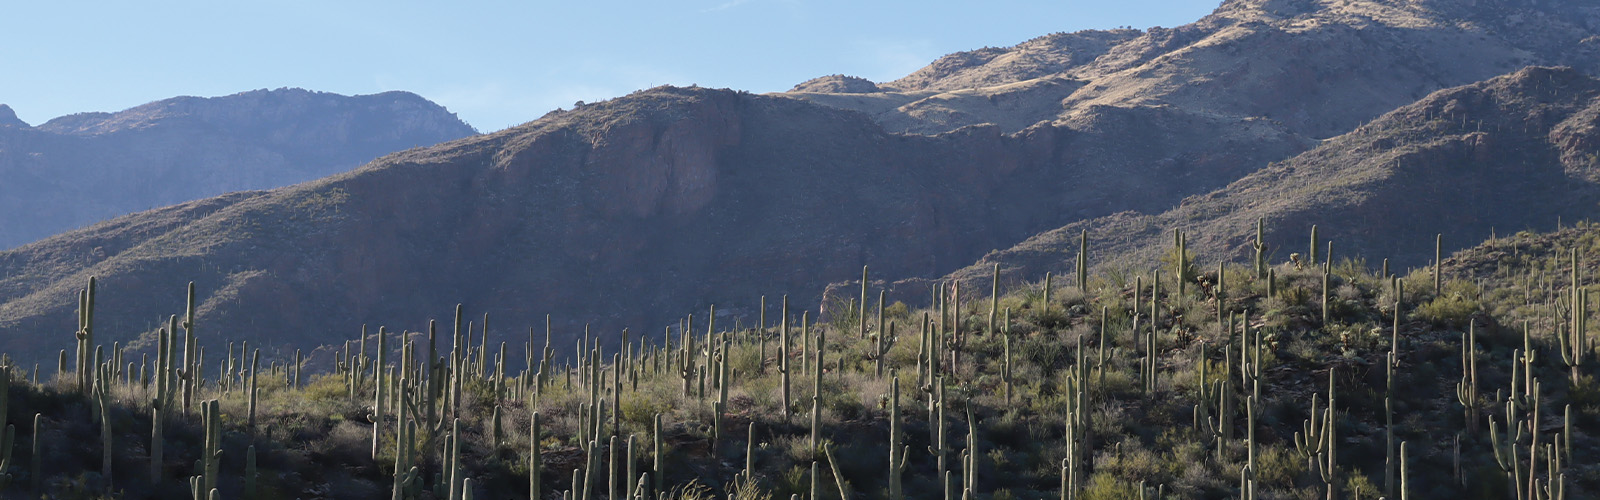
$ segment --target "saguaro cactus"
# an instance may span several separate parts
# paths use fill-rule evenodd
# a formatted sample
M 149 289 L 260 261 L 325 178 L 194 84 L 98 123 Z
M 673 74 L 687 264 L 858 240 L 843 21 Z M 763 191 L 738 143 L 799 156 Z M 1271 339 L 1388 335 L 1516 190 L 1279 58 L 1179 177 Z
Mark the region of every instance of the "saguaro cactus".
M 1477 372 L 1476 337 L 1475 321 L 1469 321 L 1469 328 L 1467 333 L 1462 336 L 1461 347 L 1462 376 L 1456 387 L 1456 396 L 1464 411 L 1464 422 L 1469 432 L 1478 429 L 1478 419 L 1480 403 L 1478 391 Z
M 248 390 L 248 427 L 254 430 L 256 419 L 259 390 L 257 384 L 257 373 L 259 369 L 259 349 L 252 351 Z
M 1088 269 L 1088 257 L 1087 228 L 1081 231 L 1080 240 L 1080 246 L 1077 258 L 1076 267 L 1076 271 L 1077 285 L 1080 291 L 1086 293 L 1088 290 Z
M 1186 236 L 1181 231 L 1175 229 L 1174 231 L 1176 258 L 1175 261 L 1174 277 L 1177 292 L 1180 296 L 1185 294 L 1187 281 L 1192 275 L 1188 259 L 1187 244 Z
M 894 376 L 891 385 L 891 394 L 889 410 L 889 477 L 888 484 L 890 500 L 904 500 L 902 481 L 902 477 L 906 468 L 910 447 L 902 445 L 899 412 L 900 401 L 899 378 Z
M 987 319 L 987 328 L 986 335 L 993 336 L 997 334 L 996 322 L 998 318 L 999 310 L 998 302 L 1000 297 L 999 290 L 999 263 L 993 264 L 990 307 Z
M 1205 345 L 1201 343 L 1201 354 L 1199 358 L 1199 376 L 1198 380 L 1200 404 L 1195 406 L 1195 425 L 1200 428 L 1203 436 L 1215 445 L 1217 458 L 1222 461 L 1226 456 L 1227 442 L 1231 440 L 1234 408 L 1234 401 L 1232 385 L 1232 365 L 1231 350 L 1224 346 L 1224 378 L 1216 383 L 1208 383 L 1207 369 L 1208 361 Z
M 1317 396 L 1313 394 L 1310 416 L 1304 423 L 1302 432 L 1296 432 L 1293 437 L 1296 448 L 1308 462 L 1325 484 L 1326 496 L 1329 500 L 1336 499 L 1337 473 L 1337 446 L 1335 374 L 1334 370 L 1329 370 L 1329 406 L 1319 414 L 1317 406 Z
M 196 468 L 201 475 L 191 478 L 191 486 L 192 492 L 196 499 L 209 498 L 209 493 L 215 489 L 218 478 L 221 454 L 221 435 L 220 408 L 218 400 L 209 400 L 201 403 L 204 443 Z
M 1266 254 L 1267 246 L 1264 241 L 1264 218 L 1258 218 L 1255 240 L 1251 243 L 1254 251 L 1254 270 L 1257 279 L 1265 279 L 1267 276 L 1267 271 L 1268 267 Z
M 862 271 L 859 308 L 858 307 L 859 338 L 865 338 L 867 327 L 867 294 L 869 282 L 868 279 L 868 267 L 864 265 Z
M 1008 333 L 1003 338 L 1003 361 L 1001 373 L 1001 378 L 1004 388 L 1005 400 L 1009 405 L 1012 401 L 1013 391 L 1012 356 L 1011 339 Z M 1009 325 L 1009 308 L 1007 311 L 1007 322 Z
M 542 467 L 543 469 L 541 434 L 541 417 L 539 411 L 532 411 L 529 435 L 529 498 L 542 498 Z
M 185 333 L 183 368 L 177 375 L 182 382 L 182 400 L 183 414 L 187 416 L 193 401 L 193 397 L 199 386 L 202 378 L 200 374 L 198 345 L 196 340 L 195 325 L 196 316 L 195 303 L 195 286 L 193 282 L 188 283 L 186 295 L 186 312 L 182 323 Z
M 41 466 L 43 461 L 41 437 L 42 431 L 42 414 L 36 413 L 33 418 L 33 429 L 32 450 L 30 468 L 30 490 L 34 492 L 39 492 L 42 480 L 42 470 Z
M 1306 265 L 1313 267 L 1317 265 L 1318 261 L 1318 229 L 1317 225 L 1313 224 L 1310 231 L 1310 242 L 1308 250 L 1308 260 Z
M 258 498 L 257 482 L 258 476 L 256 454 L 256 449 L 254 445 L 249 445 L 246 451 L 246 465 L 243 479 L 244 485 L 244 498 L 253 500 Z
M 1041 299 L 1041 304 L 1040 308 L 1043 313 L 1048 313 L 1051 306 L 1051 296 L 1053 289 L 1053 276 L 1051 272 L 1046 272 L 1042 288 Z
M 780 333 L 779 362 L 779 368 L 782 391 L 782 416 L 786 421 L 792 412 L 791 391 L 791 377 L 789 349 L 790 349 L 789 330 L 788 298 L 786 293 L 782 298 L 781 312 L 779 329 Z
M 459 418 L 453 418 L 449 440 L 449 445 L 446 451 L 446 465 L 445 476 L 448 482 L 447 491 L 449 500 L 460 500 L 462 495 L 463 479 L 465 479 L 465 472 L 460 463 L 460 452 L 462 433 Z
M 413 447 L 415 442 L 416 422 L 408 417 L 405 408 L 411 406 L 411 391 L 400 390 L 400 403 L 396 411 L 397 423 L 395 455 L 391 500 L 403 500 L 414 489 L 420 485 L 420 471 L 415 465 L 415 451 Z M 402 374 L 400 387 L 408 387 L 410 379 Z
M 662 429 L 661 413 L 655 413 L 653 421 L 653 432 L 652 434 L 654 454 L 653 459 L 653 471 L 655 479 L 654 488 L 658 494 L 665 491 L 664 451 L 665 452 Z
M 94 315 L 96 284 L 96 277 L 91 276 L 88 280 L 86 287 L 79 292 L 79 309 L 78 313 L 79 327 L 76 333 L 77 343 L 77 351 L 76 374 L 79 391 L 86 395 L 90 394 L 93 374 L 91 370 L 97 369 L 97 364 L 90 358 L 93 353 Z
M 110 411 L 114 408 L 111 394 L 113 377 L 109 366 L 96 370 L 92 398 L 98 410 L 98 419 L 101 426 L 102 466 L 101 474 L 109 486 L 112 479 L 112 467 L 114 446 Z M 9 434 L 11 430 L 8 428 L 7 444 L 11 440 Z M 1 371 L 9 373 L 9 368 Z
M 1571 272 L 1570 313 L 1571 317 L 1570 324 L 1565 328 L 1557 327 L 1558 350 L 1562 360 L 1569 368 L 1571 383 L 1578 384 L 1581 376 L 1581 367 L 1594 349 L 1592 341 L 1588 340 L 1587 330 L 1588 302 L 1588 291 L 1580 287 L 1577 256 L 1577 249 L 1571 251 Z
M 385 379 L 385 369 L 387 348 L 386 343 L 387 331 L 385 327 L 380 326 L 377 336 L 377 342 L 376 363 L 374 369 L 374 382 L 373 412 L 368 415 L 368 420 L 373 424 L 371 456 L 375 461 L 379 455 L 381 438 L 386 417 L 387 404 L 390 398 L 389 389 Z M 252 394 L 254 391 L 254 384 L 255 375 L 252 373 Z M 252 423 L 254 414 L 252 405 Z M 256 369 L 252 366 L 252 372 Z
M 944 477 L 948 469 L 946 459 L 948 454 L 944 397 L 945 390 L 943 376 L 934 378 L 935 389 L 929 393 L 930 398 L 929 407 L 930 430 L 933 434 L 930 439 L 931 445 L 927 449 L 936 459 L 938 477 Z M 945 495 L 948 499 L 948 490 Z

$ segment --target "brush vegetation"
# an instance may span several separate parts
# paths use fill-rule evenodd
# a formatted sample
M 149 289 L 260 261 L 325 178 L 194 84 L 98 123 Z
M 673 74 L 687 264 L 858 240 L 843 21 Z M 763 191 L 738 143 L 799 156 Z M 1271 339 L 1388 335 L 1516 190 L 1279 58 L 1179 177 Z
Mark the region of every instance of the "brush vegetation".
M 332 371 L 312 374 L 301 358 L 264 360 L 253 345 L 210 354 L 194 347 L 197 335 L 225 335 L 227 325 L 206 325 L 191 307 L 158 331 L 157 343 L 140 351 L 95 342 L 95 281 L 81 289 L 76 351 L 63 350 L 54 371 L 7 360 L 0 372 L 6 428 L 0 447 L 0 488 L 17 498 L 560 498 L 1057 499 L 1192 498 L 1294 499 L 1333 498 L 1585 498 L 1600 490 L 1596 438 L 1600 407 L 1589 298 L 1600 283 L 1600 227 L 1586 224 L 1554 233 L 1505 236 L 1403 275 L 1358 259 L 1295 253 L 1290 261 L 1199 266 L 1179 231 L 1163 259 L 1145 268 L 1030 280 L 995 267 L 989 279 L 939 283 L 927 308 L 888 303 L 869 285 L 821 318 L 783 298 L 761 297 L 760 315 L 731 322 L 713 308 L 655 334 L 587 332 L 574 346 L 551 345 L 551 331 L 531 327 L 526 342 L 490 342 L 483 322 L 458 307 L 453 321 L 405 333 L 379 328 L 342 344 Z

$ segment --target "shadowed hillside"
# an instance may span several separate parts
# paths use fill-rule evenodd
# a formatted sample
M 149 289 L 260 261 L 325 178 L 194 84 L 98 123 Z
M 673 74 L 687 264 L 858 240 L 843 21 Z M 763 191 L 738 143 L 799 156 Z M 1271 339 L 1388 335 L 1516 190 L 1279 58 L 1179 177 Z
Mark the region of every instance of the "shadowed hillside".
M 1160 199 L 1186 195 L 1189 185 L 1160 180 L 1173 166 L 1149 166 L 1149 174 L 1079 169 L 1104 155 L 1086 149 L 1146 126 L 1135 117 L 1037 129 L 1010 137 L 986 126 L 933 137 L 894 135 L 855 113 L 789 99 L 717 90 L 660 88 L 551 115 L 522 127 L 388 156 L 357 171 L 293 187 L 129 216 L 0 254 L 6 302 L 0 306 L 0 331 L 69 333 L 76 289 L 90 273 L 101 277 L 107 338 L 129 340 L 154 328 L 142 311 L 172 309 L 171 298 L 137 292 L 146 288 L 181 288 L 190 275 L 200 285 L 202 315 L 229 326 L 227 338 L 287 349 L 315 345 L 327 335 L 383 320 L 417 328 L 456 301 L 489 312 L 497 335 L 511 335 L 551 314 L 569 339 L 587 321 L 604 332 L 629 327 L 653 333 L 683 312 L 719 302 L 725 314 L 741 314 L 760 293 L 816 294 L 828 282 L 855 276 L 863 263 L 878 263 L 887 277 L 940 273 L 1070 217 L 1160 208 Z M 10 335 L 2 347 L 14 354 L 48 354 L 53 335 Z M 1158 194 L 1148 198 L 1110 196 L 1133 191 Z M 1237 173 L 1211 176 L 1216 183 Z M 1214 168 L 1233 169 L 1218 158 Z

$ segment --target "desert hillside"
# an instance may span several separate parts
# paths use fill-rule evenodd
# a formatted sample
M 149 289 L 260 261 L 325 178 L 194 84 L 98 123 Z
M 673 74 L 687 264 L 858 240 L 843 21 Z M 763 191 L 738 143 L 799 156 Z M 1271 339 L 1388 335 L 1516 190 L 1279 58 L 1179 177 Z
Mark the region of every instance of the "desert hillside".
M 548 115 L 518 128 L 387 156 L 352 172 L 291 187 L 135 214 L 0 254 L 0 332 L 70 332 L 75 291 L 90 274 L 102 277 L 108 339 L 132 342 L 151 333 L 150 313 L 179 307 L 151 289 L 173 289 L 196 280 L 206 314 L 230 328 L 225 336 L 269 346 L 274 357 L 377 321 L 414 331 L 458 302 L 490 314 L 491 336 L 510 339 L 551 313 L 560 339 L 572 340 L 584 330 L 655 332 L 688 313 L 717 303 L 726 320 L 749 322 L 758 296 L 786 294 L 818 301 L 826 284 L 856 278 L 862 265 L 872 266 L 871 279 L 936 278 L 1048 231 L 1120 213 L 1152 217 L 1308 154 L 1340 156 L 1317 166 L 1362 165 L 1328 184 L 1355 183 L 1383 171 L 1381 161 L 1339 145 L 1361 125 L 1446 87 L 1488 80 L 1530 64 L 1570 64 L 1563 77 L 1578 83 L 1599 60 L 1585 45 L 1594 8 L 1575 4 L 1468 4 L 1460 2 L 1229 2 L 1197 23 L 1168 29 L 1051 35 L 1013 47 L 952 56 L 900 81 L 878 84 L 837 76 L 801 88 L 832 91 L 762 95 L 696 88 L 657 88 Z M 1418 145 L 1478 132 L 1461 117 L 1482 111 L 1468 103 L 1425 113 Z M 1418 227 L 1400 220 L 1362 237 L 1339 236 L 1336 251 L 1380 255 Z M 973 119 L 872 107 L 929 93 L 918 101 L 991 103 L 967 112 Z M 1553 198 L 1524 194 L 1549 206 L 1515 221 L 1501 215 L 1481 228 L 1540 223 L 1566 208 Z M 35 335 L 7 335 L 0 346 L 22 357 L 53 353 Z M 104 118 L 64 120 L 41 128 L 86 133 L 122 122 Z M 1116 240 L 1171 229 L 1159 223 L 1144 232 L 1113 231 L 1095 240 L 1110 252 Z M 1244 240 L 1194 228 L 1196 246 L 1226 240 L 1235 251 Z M 1506 113 L 1490 136 L 1509 134 L 1516 113 Z M 1289 235 L 1308 214 L 1271 225 Z M 1327 217 L 1329 235 L 1345 231 L 1337 217 Z M 925 285 L 895 291 L 926 297 Z M 1529 121 L 1527 134 L 1556 122 Z M 1549 27 L 1535 33 L 1520 28 L 1532 21 Z

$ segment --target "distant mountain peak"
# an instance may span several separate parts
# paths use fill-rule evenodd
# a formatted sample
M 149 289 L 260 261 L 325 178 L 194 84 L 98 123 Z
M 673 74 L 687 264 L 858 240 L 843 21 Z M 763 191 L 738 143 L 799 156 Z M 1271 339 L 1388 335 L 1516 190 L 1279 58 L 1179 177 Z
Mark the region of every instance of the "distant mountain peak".
M 347 171 L 385 154 L 475 135 L 476 131 L 445 108 L 406 91 L 353 96 L 299 89 L 252 90 L 219 97 L 182 96 L 155 101 L 120 111 L 81 113 L 58 117 L 33 128 L 17 119 L 7 106 L 0 109 L 0 190 L 0 248 L 9 248 L 84 225 L 155 206 L 164 206 L 236 191 L 276 188 Z
M 7 127 L 30 128 L 30 125 L 18 118 L 12 108 L 4 104 L 0 104 L 0 127 Z
M 287 122 L 317 118 L 319 113 L 355 112 L 360 113 L 398 113 L 432 117 L 452 128 L 469 129 L 458 117 L 441 106 L 410 92 L 392 91 L 375 94 L 347 96 L 335 93 L 293 88 L 251 90 L 224 96 L 212 97 L 182 96 L 151 102 L 113 113 L 99 112 L 80 113 L 54 118 L 39 126 L 41 130 L 64 134 L 101 134 L 146 127 L 154 123 L 171 120 L 183 120 L 204 123 L 214 127 L 255 127 L 264 123 Z M 470 129 L 465 135 L 477 132 Z

